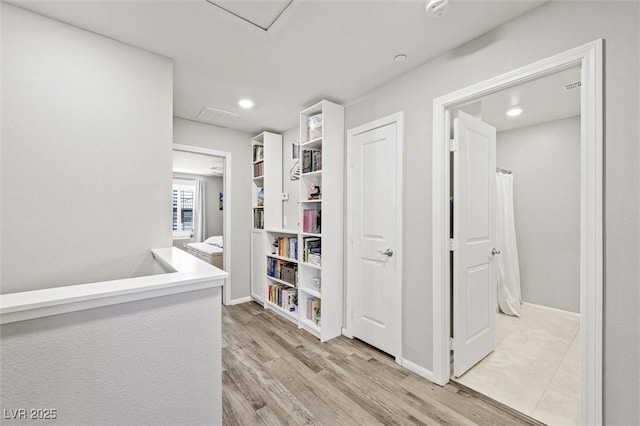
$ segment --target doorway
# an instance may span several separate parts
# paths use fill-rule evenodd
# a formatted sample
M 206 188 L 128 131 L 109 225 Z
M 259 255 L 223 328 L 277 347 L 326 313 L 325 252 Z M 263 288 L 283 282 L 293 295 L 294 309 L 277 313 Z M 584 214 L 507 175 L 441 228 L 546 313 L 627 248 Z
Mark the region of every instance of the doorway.
M 587 424 L 598 424 L 602 422 L 602 304 L 603 266 L 602 148 L 602 41 L 598 40 L 487 81 L 439 98 L 434 101 L 433 190 L 433 214 L 434 240 L 433 244 L 434 288 L 434 381 L 444 386 L 450 379 L 450 350 L 451 323 L 447 320 L 452 313 L 450 289 L 457 266 L 451 262 L 450 253 L 455 244 L 451 239 L 452 212 L 450 175 L 451 171 L 449 133 L 455 109 L 473 103 L 486 96 L 577 66 L 581 67 L 580 136 L 580 255 L 579 288 L 580 297 L 579 310 L 582 324 L 579 334 L 581 364 L 580 368 L 581 422 Z M 460 336 L 453 336 L 454 358 Z M 485 256 L 492 257 L 500 254 L 488 252 Z M 486 275 L 493 273 L 487 267 Z M 493 303 L 488 295 L 487 304 Z M 486 290 L 491 291 L 490 285 Z
M 204 261 L 228 272 L 231 271 L 231 194 L 231 153 L 227 152 L 183 145 L 173 144 L 173 171 L 174 189 L 173 193 L 174 241 L 173 245 Z M 231 275 L 225 281 L 223 289 L 223 303 L 227 305 L 231 304 Z M 185 191 L 183 196 L 181 190 Z
M 401 341 L 402 225 L 402 165 L 403 113 L 397 113 L 347 131 L 347 230 L 346 295 L 347 317 L 345 335 L 357 338 L 395 357 L 397 363 L 401 363 Z
M 452 380 L 546 424 L 580 425 L 580 357 L 578 332 L 580 323 L 580 66 L 562 71 L 486 96 L 472 103 L 452 110 L 454 133 L 457 145 L 451 155 L 455 160 L 452 167 L 453 231 L 451 236 L 457 243 L 451 254 L 453 263 L 452 292 L 453 367 Z M 488 284 L 492 294 L 488 299 L 482 297 Z M 487 236 L 483 242 L 478 236 Z

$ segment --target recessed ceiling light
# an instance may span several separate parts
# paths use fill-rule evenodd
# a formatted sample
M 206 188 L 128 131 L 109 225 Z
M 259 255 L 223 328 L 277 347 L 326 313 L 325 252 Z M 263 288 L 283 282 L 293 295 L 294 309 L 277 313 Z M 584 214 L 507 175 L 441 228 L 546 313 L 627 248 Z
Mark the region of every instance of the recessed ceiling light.
M 395 56 L 394 59 L 395 62 L 403 62 L 407 59 L 407 55 L 405 54 L 399 54 Z
M 522 114 L 523 110 L 521 108 L 515 107 L 510 109 L 506 112 L 507 116 L 512 117 L 516 117 Z
M 254 106 L 254 102 L 249 99 L 240 99 L 238 103 L 240 107 L 247 109 L 249 109 L 253 107 Z

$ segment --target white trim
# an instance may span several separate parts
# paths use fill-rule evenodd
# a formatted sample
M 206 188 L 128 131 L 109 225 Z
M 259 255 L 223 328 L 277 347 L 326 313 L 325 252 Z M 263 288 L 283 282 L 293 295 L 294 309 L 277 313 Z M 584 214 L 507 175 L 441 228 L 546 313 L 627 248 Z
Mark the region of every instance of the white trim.
M 402 343 L 403 339 L 402 312 L 403 264 L 403 150 L 404 128 L 404 112 L 398 112 L 351 129 L 347 130 L 347 160 L 345 164 L 347 172 L 346 217 L 346 265 L 345 269 L 346 279 L 345 284 L 347 313 L 344 326 L 343 333 L 352 338 L 351 329 L 352 302 L 349 289 L 351 270 L 353 259 L 352 246 L 349 242 L 353 234 L 352 213 L 350 203 L 350 194 L 353 193 L 350 162 L 352 151 L 353 138 L 358 134 L 394 123 L 397 123 L 396 144 L 396 200 L 396 257 L 397 261 L 396 278 L 400 289 L 397 301 L 398 305 L 396 310 L 398 314 L 397 323 L 400 338 L 394 355 L 397 363 L 401 365 L 402 355 Z
M 0 324 L 4 324 L 123 303 L 214 287 L 221 286 L 228 274 L 198 259 L 175 247 L 151 250 L 154 259 L 169 272 L 162 274 L 93 283 L 59 287 L 0 295 Z
M 602 410 L 603 304 L 603 113 L 602 105 L 603 86 L 603 40 L 600 39 L 433 100 L 433 188 L 432 195 L 433 217 L 433 368 L 434 382 L 444 386 L 449 380 L 449 249 L 449 153 L 447 143 L 449 127 L 449 110 L 461 104 L 475 100 L 492 93 L 581 64 L 582 79 L 581 100 L 581 289 L 581 319 L 580 336 L 582 369 L 581 374 L 582 416 L 580 421 L 584 424 L 601 424 L 603 420 Z
M 580 314 L 578 313 L 568 311 L 550 307 L 545 306 L 526 302 L 522 302 L 523 307 L 530 307 L 546 311 L 552 312 L 563 315 L 571 319 L 580 320 Z
M 433 382 L 434 380 L 433 372 L 419 365 L 408 360 L 403 358 L 401 361 L 401 366 L 412 372 L 417 374 L 422 377 L 428 380 Z
M 223 212 L 224 230 L 224 242 L 223 263 L 225 270 L 229 272 L 229 276 L 226 280 L 224 288 L 224 298 L 223 302 L 226 306 L 231 304 L 232 277 L 230 273 L 232 269 L 231 265 L 232 235 L 231 231 L 232 213 L 231 215 L 232 207 L 231 185 L 232 179 L 232 156 L 231 152 L 217 150 L 179 144 L 173 144 L 172 150 L 187 152 L 196 153 L 224 158 L 224 172 L 223 176 L 224 188 L 224 208 Z
M 226 302 L 225 305 L 235 305 L 244 303 L 249 302 L 255 300 L 250 296 L 245 297 L 236 299 L 232 299 L 228 304 Z

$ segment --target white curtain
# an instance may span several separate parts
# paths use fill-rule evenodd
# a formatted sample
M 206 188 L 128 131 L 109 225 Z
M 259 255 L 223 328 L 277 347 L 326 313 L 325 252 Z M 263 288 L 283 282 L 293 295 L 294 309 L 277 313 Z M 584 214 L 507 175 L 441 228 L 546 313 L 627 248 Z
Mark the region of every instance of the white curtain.
M 207 238 L 206 223 L 206 214 L 205 191 L 205 181 L 201 180 L 197 180 L 194 201 L 193 224 L 194 222 L 194 238 L 195 242 L 202 242 Z
M 516 240 L 513 201 L 513 175 L 498 172 L 496 178 L 497 188 L 496 241 L 497 248 L 501 253 L 495 256 L 497 267 L 498 304 L 502 312 L 509 315 L 519 316 L 519 312 L 521 304 L 521 290 L 518 255 Z

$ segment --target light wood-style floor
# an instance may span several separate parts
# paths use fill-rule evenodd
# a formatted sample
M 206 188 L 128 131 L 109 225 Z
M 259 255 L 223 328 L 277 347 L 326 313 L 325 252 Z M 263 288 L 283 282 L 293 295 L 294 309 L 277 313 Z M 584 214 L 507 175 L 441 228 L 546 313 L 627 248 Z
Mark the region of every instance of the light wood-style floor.
M 391 357 L 357 340 L 340 337 L 322 344 L 315 338 L 281 317 L 252 302 L 223 308 L 222 330 L 223 338 L 223 425 L 375 425 L 442 424 L 485 425 L 540 424 L 517 413 L 504 410 L 497 404 L 461 387 L 450 385 L 440 387 L 397 365 Z

